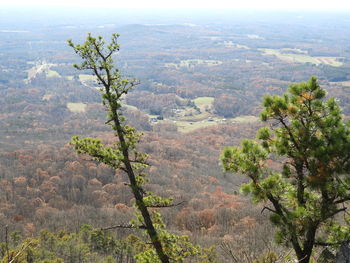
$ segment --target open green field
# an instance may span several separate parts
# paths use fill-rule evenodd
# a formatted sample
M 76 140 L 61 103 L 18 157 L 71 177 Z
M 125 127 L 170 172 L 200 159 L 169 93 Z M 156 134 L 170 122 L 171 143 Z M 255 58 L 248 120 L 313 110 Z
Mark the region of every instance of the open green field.
M 247 36 L 246 34 L 247 38 L 252 39 L 264 39 L 264 38 L 258 35 L 254 34 L 247 34 Z
M 305 54 L 299 53 L 301 54 L 289 53 L 282 53 L 280 50 L 276 49 L 269 49 L 261 48 L 257 50 L 264 52 L 264 55 L 274 55 L 280 59 L 287 62 L 296 63 L 311 63 L 317 65 L 322 64 L 326 64 L 331 66 L 338 67 L 343 65 L 343 63 L 336 60 L 338 58 L 336 57 L 313 57 Z M 285 48 L 284 51 L 286 51 Z
M 42 100 L 47 100 L 47 101 L 51 99 L 54 95 L 52 94 L 45 94 L 42 98 Z
M 134 106 L 126 104 L 127 103 L 122 103 L 122 106 L 126 108 L 131 110 L 138 111 L 138 108 Z M 150 116 L 152 115 L 147 115 Z
M 342 81 L 338 82 L 330 82 L 330 84 L 335 85 L 340 85 L 348 87 L 350 87 L 350 81 Z
M 214 100 L 214 97 L 199 97 L 193 100 L 193 101 L 195 105 L 199 108 L 200 112 L 199 112 L 192 107 L 185 107 L 181 113 L 177 115 L 176 119 L 174 120 L 189 122 L 195 122 L 204 121 L 206 120 L 213 115 L 211 112 L 212 104 Z
M 184 133 L 193 131 L 197 129 L 211 126 L 218 125 L 218 123 L 214 121 L 199 121 L 195 122 L 185 121 L 176 121 L 176 123 L 175 123 L 177 126 L 179 131 Z
M 92 75 L 86 74 L 79 74 L 79 80 L 83 82 L 86 81 L 96 81 L 96 77 Z
M 259 121 L 259 118 L 255 116 L 241 116 L 234 118 L 226 119 L 222 119 L 216 116 L 211 116 L 212 120 L 213 121 L 209 121 L 208 118 L 204 120 L 196 121 L 189 121 L 179 120 L 174 123 L 177 125 L 179 131 L 184 133 L 193 131 L 200 128 L 210 127 L 210 126 L 226 124 L 239 123 L 253 123 Z
M 260 120 L 259 118 L 255 116 L 251 116 L 247 115 L 248 116 L 240 116 L 233 118 L 227 120 L 234 123 L 249 123 L 256 122 Z
M 280 50 L 285 52 L 284 53 L 292 52 L 293 53 L 305 54 L 309 53 L 305 50 L 303 50 L 296 48 L 283 48 Z
M 201 115 L 203 115 L 202 119 L 209 117 L 210 115 L 210 113 L 208 117 L 207 114 L 211 112 L 212 108 L 212 104 L 214 100 L 214 97 L 199 97 L 193 100 L 193 101 L 198 108 L 200 109 Z
M 179 62 L 181 63 L 165 63 L 164 66 L 167 67 L 174 67 L 178 69 L 179 68 L 184 67 L 189 68 L 197 65 L 216 66 L 222 64 L 222 61 L 218 60 L 210 60 L 194 59 L 190 59 L 188 60 L 183 60 Z
M 42 66 L 35 66 L 30 69 L 26 70 L 26 71 L 28 75 L 27 74 L 27 79 L 29 80 L 35 77 L 38 72 L 41 72 L 42 68 Z
M 55 71 L 51 70 L 48 70 L 46 73 L 46 77 L 49 78 L 57 77 L 61 77 L 59 73 Z
M 198 108 L 205 106 L 211 106 L 214 100 L 214 97 L 199 97 L 193 100 L 193 101 L 197 107 L 200 107 Z
M 226 47 L 230 48 L 245 49 L 251 49 L 247 46 L 235 43 L 231 41 L 224 41 L 223 44 Z
M 201 112 L 196 111 L 193 107 L 186 107 L 182 109 L 182 111 L 169 119 L 164 121 L 173 121 L 176 125 L 181 133 L 185 133 L 193 131 L 197 129 L 202 128 L 218 125 L 226 124 L 239 123 L 251 123 L 255 122 L 259 120 L 259 118 L 255 116 L 241 116 L 234 118 L 225 119 L 212 113 L 210 110 L 215 97 L 199 97 L 193 100 L 193 101 L 198 108 L 200 108 Z M 124 104 L 122 105 L 133 110 L 138 110 L 135 106 Z M 159 115 L 154 115 L 146 114 L 150 118 L 155 118 Z M 163 120 L 159 120 L 156 122 L 162 123 Z
M 210 126 L 226 124 L 239 123 L 253 123 L 259 121 L 259 118 L 255 116 L 240 116 L 235 118 L 227 119 L 222 119 L 216 116 L 210 116 L 211 120 L 210 122 L 208 118 L 204 120 L 198 121 L 188 121 L 180 120 L 175 122 L 178 127 L 179 131 L 184 133 L 193 131 L 200 128 L 210 127 Z
M 81 113 L 86 111 L 87 104 L 83 103 L 67 103 L 67 107 L 71 112 L 76 113 Z
M 208 39 L 212 41 L 217 41 L 222 39 L 222 37 L 218 36 L 203 36 L 200 38 L 207 39 Z
M 183 60 L 180 62 L 180 66 L 190 67 L 188 66 L 192 65 L 201 65 L 214 66 L 222 64 L 222 61 L 218 60 L 210 60 L 194 59 L 191 59 L 187 60 Z
M 176 118 L 176 120 L 182 121 L 193 122 L 198 122 L 206 119 L 212 116 L 212 114 L 208 112 L 202 112 L 198 114 L 194 114 L 190 116 L 181 116 Z

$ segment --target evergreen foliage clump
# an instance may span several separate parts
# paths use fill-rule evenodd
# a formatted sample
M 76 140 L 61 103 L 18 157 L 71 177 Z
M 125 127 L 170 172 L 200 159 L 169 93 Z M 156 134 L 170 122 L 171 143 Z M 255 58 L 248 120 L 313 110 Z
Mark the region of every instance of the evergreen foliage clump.
M 335 246 L 350 239 L 349 217 L 345 214 L 350 198 L 350 122 L 345 123 L 342 117 L 341 109 L 334 98 L 326 99 L 326 91 L 320 87 L 316 78 L 312 77 L 308 82 L 291 85 L 287 93 L 282 96 L 265 96 L 263 103 L 264 110 L 261 114 L 262 122 L 269 122 L 269 127 L 262 127 L 257 134 L 257 140 L 244 140 L 240 147 L 227 147 L 222 154 L 222 162 L 225 170 L 246 175 L 251 181 L 247 184 L 242 186 L 242 191 L 246 194 L 251 194 L 253 201 L 267 204 L 264 209 L 271 212 L 271 220 L 278 228 L 276 236 L 276 242 L 292 246 L 300 263 L 309 263 L 313 249 L 316 245 Z M 281 169 L 273 169 L 267 164 L 269 159 L 279 160 L 283 165 Z M 336 220 L 342 212 L 345 216 L 340 220 Z

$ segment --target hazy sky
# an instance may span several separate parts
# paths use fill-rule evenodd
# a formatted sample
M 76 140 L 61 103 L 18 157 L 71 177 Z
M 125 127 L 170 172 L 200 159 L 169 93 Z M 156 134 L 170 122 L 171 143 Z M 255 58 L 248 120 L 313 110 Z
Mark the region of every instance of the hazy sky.
M 291 9 L 289 8 L 298 9 L 338 9 L 342 10 L 346 9 L 350 9 L 350 0 L 213 0 L 136 0 L 105 0 L 101 1 L 91 0 L 0 0 L 0 6 L 46 6 L 63 6 L 72 7 L 83 6 L 94 7 L 101 6 L 99 7 L 130 8 L 243 8 L 266 9 Z

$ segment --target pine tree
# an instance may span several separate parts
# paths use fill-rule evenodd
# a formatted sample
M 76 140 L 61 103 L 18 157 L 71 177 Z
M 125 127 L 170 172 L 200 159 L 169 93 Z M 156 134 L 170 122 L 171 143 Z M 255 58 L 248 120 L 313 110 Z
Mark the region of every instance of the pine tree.
M 75 45 L 71 40 L 67 41 L 74 50 L 84 61 L 79 65 L 73 65 L 79 70 L 91 70 L 96 77 L 101 88 L 103 103 L 107 109 L 108 115 L 107 123 L 111 125 L 117 140 L 112 146 L 104 146 L 100 139 L 73 137 L 71 141 L 78 153 L 88 154 L 96 160 L 104 163 L 115 169 L 119 169 L 123 171 L 127 174 L 129 181 L 129 185 L 136 201 L 135 205 L 137 209 L 136 218 L 126 227 L 133 227 L 145 230 L 147 236 L 152 246 L 145 244 L 145 249 L 136 256 L 137 262 L 142 263 L 152 262 L 153 263 L 183 262 L 187 258 L 197 258 L 202 262 L 215 262 L 211 248 L 207 250 L 201 248 L 190 243 L 187 236 L 180 236 L 167 232 L 160 214 L 152 208 L 157 208 L 171 206 L 172 198 L 163 198 L 145 190 L 143 184 L 148 180 L 145 171 L 147 167 L 147 155 L 140 152 L 136 149 L 137 143 L 141 135 L 132 127 L 126 124 L 121 111 L 121 102 L 122 96 L 126 95 L 136 84 L 136 82 L 123 78 L 119 70 L 114 66 L 112 57 L 114 53 L 119 51 L 118 34 L 113 34 L 112 39 L 110 44 L 106 45 L 101 36 L 94 38 L 89 34 L 85 42 L 81 45 Z
M 264 110 L 261 114 L 262 121 L 270 123 L 270 127 L 262 127 L 257 134 L 257 141 L 249 140 L 244 140 L 240 147 L 229 147 L 224 150 L 221 158 L 225 170 L 245 174 L 250 179 L 250 183 L 242 186 L 242 191 L 247 194 L 251 194 L 254 202 L 271 203 L 263 208 L 271 213 L 271 221 L 279 228 L 276 237 L 277 241 L 293 247 L 299 262 L 308 263 L 315 245 L 337 245 L 341 242 L 350 240 L 349 218 L 345 218 L 342 225 L 335 219 L 338 214 L 345 213 L 350 197 L 350 121 L 346 124 L 342 118 L 341 110 L 334 98 L 325 99 L 326 91 L 319 86 L 316 78 L 312 77 L 308 82 L 291 85 L 287 93 L 282 96 L 265 96 L 263 103 Z M 267 159 L 277 159 L 283 164 L 281 169 L 277 171 L 267 167 Z

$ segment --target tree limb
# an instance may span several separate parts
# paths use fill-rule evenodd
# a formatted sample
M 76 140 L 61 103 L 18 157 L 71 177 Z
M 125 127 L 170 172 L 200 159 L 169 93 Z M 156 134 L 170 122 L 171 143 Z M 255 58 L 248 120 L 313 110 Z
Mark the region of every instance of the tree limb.
M 274 213 L 278 213 L 276 211 L 268 207 L 264 206 L 262 210 L 261 211 L 261 215 L 263 213 L 265 209 Z
M 187 201 L 182 201 L 180 202 L 175 204 L 163 205 L 147 205 L 148 208 L 165 208 L 178 206 L 183 204 Z
M 126 224 L 124 225 L 116 225 L 108 227 L 102 228 L 100 229 L 103 230 L 109 230 L 118 228 L 131 229 L 147 229 L 146 226 L 143 225 L 139 226 L 134 226 L 130 224 Z
M 350 240 L 343 240 L 345 241 L 334 242 L 330 243 L 332 242 L 316 242 L 314 243 L 316 247 L 317 246 L 331 246 L 340 245 L 345 242 L 349 243 L 350 241 Z

